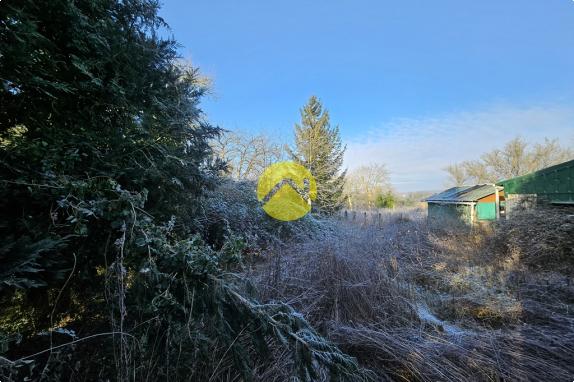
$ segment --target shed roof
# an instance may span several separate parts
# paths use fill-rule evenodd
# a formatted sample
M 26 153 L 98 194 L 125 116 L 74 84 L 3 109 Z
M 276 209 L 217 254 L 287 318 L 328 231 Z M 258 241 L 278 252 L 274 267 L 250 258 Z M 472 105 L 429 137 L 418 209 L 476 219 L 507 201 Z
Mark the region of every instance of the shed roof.
M 475 202 L 480 199 L 495 193 L 496 189 L 494 184 L 480 184 L 482 185 L 453 187 L 442 192 L 431 196 L 424 200 L 427 202 L 452 202 L 456 203 L 471 202 Z

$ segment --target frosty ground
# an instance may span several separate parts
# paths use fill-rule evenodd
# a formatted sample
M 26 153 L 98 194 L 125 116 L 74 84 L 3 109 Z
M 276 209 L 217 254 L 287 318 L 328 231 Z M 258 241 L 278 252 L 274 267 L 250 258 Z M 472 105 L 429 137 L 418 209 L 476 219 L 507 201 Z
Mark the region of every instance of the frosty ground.
M 569 211 L 557 209 L 531 211 L 494 225 L 470 229 L 451 227 L 428 227 L 424 210 L 411 209 L 384 214 L 381 222 L 332 220 L 323 221 L 314 233 L 268 249 L 259 254 L 245 275 L 254 281 L 264 302 L 280 301 L 287 303 L 303 314 L 319 332 L 338 344 L 342 350 L 358 359 L 376 380 L 418 380 L 425 381 L 448 380 L 570 380 L 574 374 L 574 314 L 573 255 L 574 225 Z M 289 357 L 280 357 L 281 349 L 276 349 L 278 363 L 259 377 L 263 380 L 283 380 Z

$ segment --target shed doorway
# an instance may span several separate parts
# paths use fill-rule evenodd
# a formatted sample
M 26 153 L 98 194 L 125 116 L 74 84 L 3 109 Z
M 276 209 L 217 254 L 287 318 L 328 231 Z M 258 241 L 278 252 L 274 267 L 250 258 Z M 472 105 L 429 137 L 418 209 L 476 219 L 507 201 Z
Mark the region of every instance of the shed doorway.
M 496 203 L 494 202 L 480 202 L 478 203 L 477 204 L 477 216 L 478 220 L 496 220 Z

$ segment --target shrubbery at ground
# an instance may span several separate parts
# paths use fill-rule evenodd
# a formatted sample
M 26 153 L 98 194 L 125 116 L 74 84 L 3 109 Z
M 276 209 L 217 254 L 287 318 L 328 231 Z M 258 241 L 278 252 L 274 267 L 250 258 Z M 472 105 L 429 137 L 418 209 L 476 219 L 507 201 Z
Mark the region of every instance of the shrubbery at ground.
M 376 380 L 564 380 L 574 373 L 574 337 L 571 328 L 574 323 L 574 283 L 565 258 L 573 253 L 569 210 L 531 210 L 490 227 L 477 227 L 472 231 L 465 229 L 428 230 L 424 211 L 410 210 L 386 214 L 382 223 L 360 220 L 339 222 L 334 230 L 299 243 L 277 253 L 252 276 L 259 280 L 258 286 L 264 301 L 280 300 L 288 302 L 301 312 L 322 333 L 376 374 Z

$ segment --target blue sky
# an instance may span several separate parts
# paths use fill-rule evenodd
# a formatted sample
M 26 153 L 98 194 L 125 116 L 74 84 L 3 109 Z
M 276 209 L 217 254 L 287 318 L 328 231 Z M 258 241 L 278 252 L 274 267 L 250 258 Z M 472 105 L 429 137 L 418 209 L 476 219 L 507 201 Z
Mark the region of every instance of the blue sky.
M 267 133 L 281 140 L 290 140 L 299 109 L 312 94 L 319 96 L 330 111 L 332 122 L 340 126 L 343 139 L 349 148 L 345 164 L 351 168 L 371 162 L 385 163 L 391 171 L 393 184 L 400 191 L 442 188 L 446 179 L 442 168 L 451 162 L 476 158 L 480 153 L 501 145 L 505 139 L 519 134 L 532 142 L 547 137 L 560 137 L 565 145 L 574 146 L 574 1 L 568 0 L 437 0 L 307 1 L 165 0 L 160 14 L 171 26 L 173 35 L 182 45 L 180 53 L 213 80 L 213 92 L 202 104 L 211 121 L 227 129 Z M 482 134 L 473 134 L 479 128 Z

